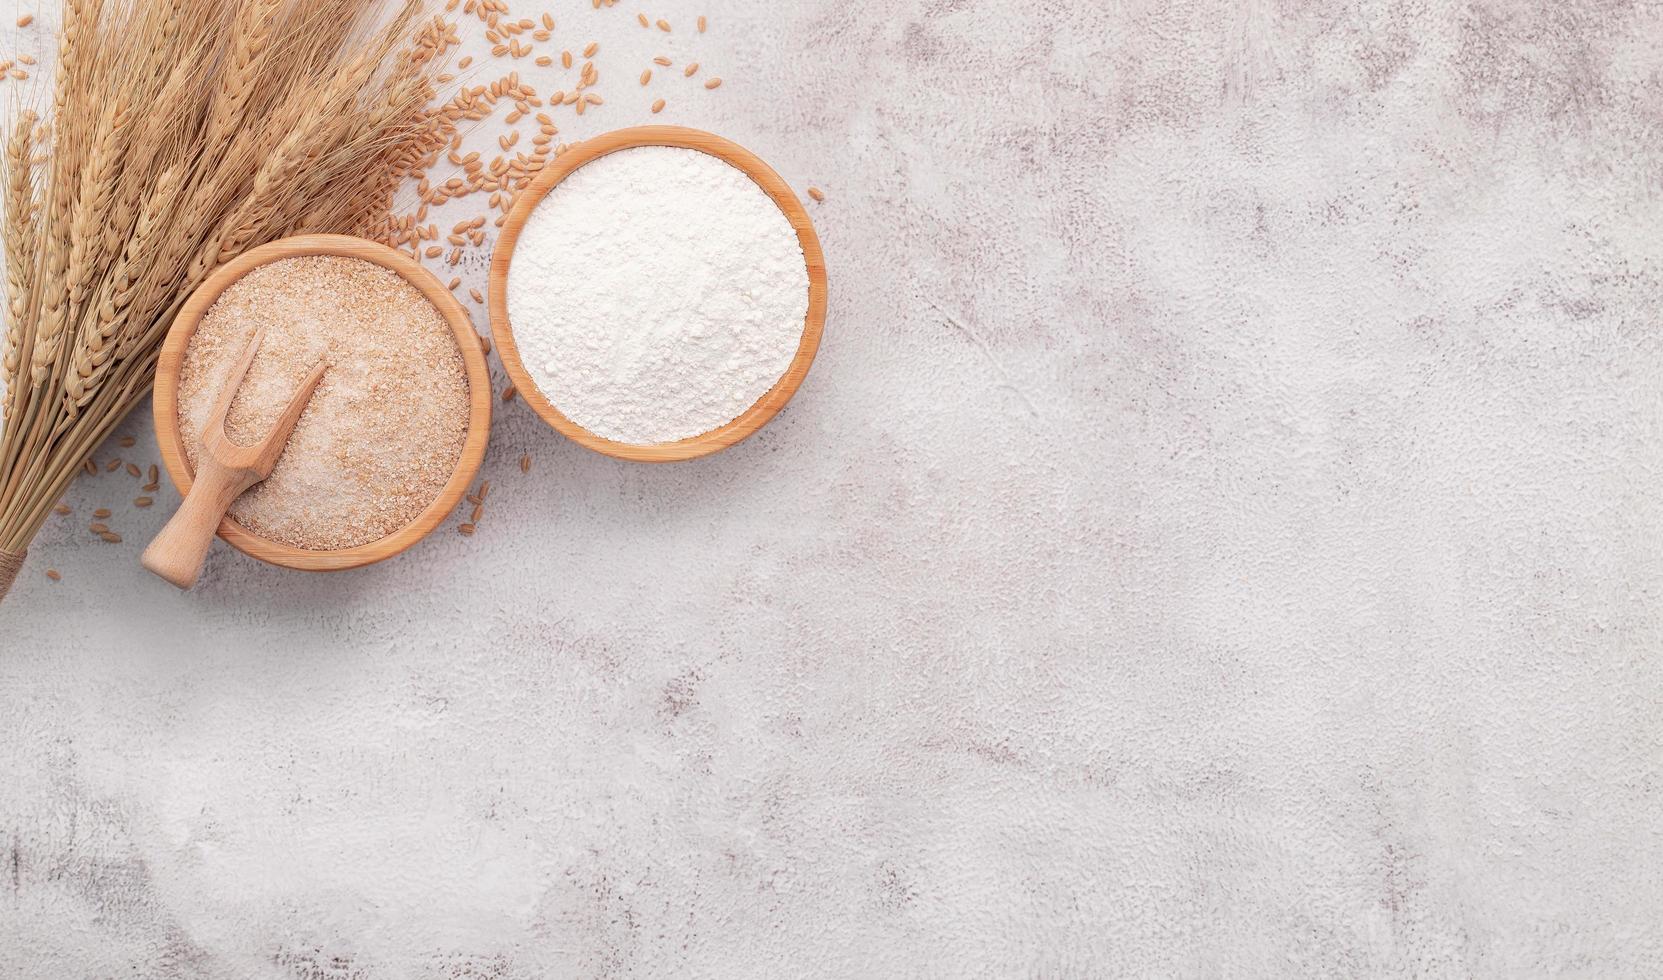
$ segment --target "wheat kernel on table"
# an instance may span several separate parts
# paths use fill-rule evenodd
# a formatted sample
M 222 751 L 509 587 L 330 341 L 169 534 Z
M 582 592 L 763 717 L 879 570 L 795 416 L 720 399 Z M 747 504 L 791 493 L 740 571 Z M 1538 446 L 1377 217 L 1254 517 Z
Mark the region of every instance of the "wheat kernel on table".
M 98 508 L 93 513 L 93 517 L 101 520 L 106 519 L 112 516 L 112 511 L 107 508 Z
M 517 389 L 511 385 L 504 389 L 501 395 L 502 401 L 506 403 L 512 401 L 516 397 Z
M 121 437 L 118 441 L 118 445 L 123 448 L 130 448 L 134 446 L 136 441 L 134 437 L 130 435 Z
M 660 19 L 656 21 L 657 27 L 662 31 L 667 33 L 672 31 L 670 23 L 664 19 Z
M 153 498 L 146 496 L 140 496 L 134 499 L 134 505 L 141 508 L 148 507 L 154 503 Z
M 653 103 L 651 107 L 651 112 L 655 114 L 660 113 L 665 107 L 666 103 L 664 99 L 660 98 Z
M 722 83 L 722 78 L 717 77 L 706 80 L 704 87 L 708 90 L 712 90 L 718 88 Z
M 825 195 L 818 187 L 810 186 L 807 192 L 810 197 L 817 202 L 823 202 L 825 199 Z
M 61 503 L 56 505 L 54 509 L 55 513 L 62 515 L 69 515 L 73 511 L 66 505 Z
M 707 18 L 701 14 L 697 19 L 697 29 L 698 33 L 705 33 L 707 25 Z
M 531 459 L 528 453 L 521 456 L 520 465 L 521 473 L 528 473 L 531 467 Z
M 52 581 L 57 582 L 61 580 L 61 575 L 56 569 L 47 569 L 45 573 L 47 578 L 48 578 Z
M 26 13 L 18 18 L 16 23 L 19 28 L 23 28 L 27 27 L 33 22 L 34 18 L 32 14 L 28 14 Z

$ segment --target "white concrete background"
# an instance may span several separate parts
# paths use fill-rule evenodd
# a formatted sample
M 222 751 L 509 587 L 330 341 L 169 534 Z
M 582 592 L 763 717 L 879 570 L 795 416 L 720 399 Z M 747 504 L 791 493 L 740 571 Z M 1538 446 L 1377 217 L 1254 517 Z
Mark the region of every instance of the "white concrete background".
M 127 543 L 109 548 L 65 520 L 42 533 L 0 630 L 0 976 L 302 978 L 1223 976 L 1652 977 L 1663 974 L 1663 137 L 1663 8 L 1654 2 L 1019 2 L 1012 0 L 629 0 L 608 12 L 557 0 L 564 39 L 600 39 L 605 108 L 566 130 L 579 136 L 648 119 L 634 76 L 659 47 L 727 78 L 719 93 L 690 88 L 662 118 L 730 134 L 831 199 L 814 209 L 834 285 L 825 349 L 797 400 L 758 438 L 713 459 L 659 469 L 613 462 L 566 445 L 517 402 L 501 410 L 486 471 L 495 488 L 478 537 L 445 532 L 388 565 L 330 578 L 269 569 L 220 547 L 197 591 L 177 595 L 135 564 L 167 508 L 117 515 Z M 636 8 L 683 23 L 709 13 L 710 34 L 662 39 L 633 25 Z M 75 485 L 78 513 L 134 492 L 114 476 Z M 155 458 L 147 418 L 124 428 Z

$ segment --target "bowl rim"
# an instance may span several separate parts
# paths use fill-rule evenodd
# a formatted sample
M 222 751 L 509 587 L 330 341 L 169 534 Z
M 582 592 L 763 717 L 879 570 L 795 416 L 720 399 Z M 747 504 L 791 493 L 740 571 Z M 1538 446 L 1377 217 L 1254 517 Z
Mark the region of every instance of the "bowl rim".
M 182 496 L 188 494 L 194 477 L 185 454 L 178 422 L 178 385 L 185 352 L 204 315 L 230 285 L 257 267 L 287 258 L 321 255 L 349 257 L 368 261 L 394 272 L 417 289 L 440 311 L 454 334 L 464 362 L 469 391 L 470 406 L 467 436 L 455 470 L 437 497 L 407 525 L 382 538 L 347 549 L 307 550 L 267 539 L 248 530 L 228 514 L 220 523 L 217 535 L 245 555 L 284 567 L 313 571 L 337 571 L 369 565 L 400 554 L 433 531 L 457 505 L 481 467 L 489 438 L 492 392 L 483 348 L 464 307 L 436 276 L 409 255 L 374 241 L 346 235 L 310 234 L 284 238 L 253 248 L 217 268 L 185 301 L 164 339 L 156 370 L 152 410 L 158 444 L 166 470 Z
M 509 211 L 496 243 L 488 283 L 491 331 L 498 355 L 517 392 L 549 426 L 585 448 L 623 460 L 657 463 L 689 460 L 716 453 L 745 439 L 765 425 L 791 400 L 809 371 L 821 342 L 827 305 L 827 277 L 823 252 L 809 214 L 785 180 L 755 153 L 724 137 L 688 127 L 649 125 L 611 131 L 574 144 L 538 174 Z M 715 156 L 745 173 L 775 202 L 795 230 L 805 258 L 809 281 L 809 304 L 801 340 L 792 362 L 778 381 L 743 413 L 716 429 L 669 444 L 636 444 L 620 442 L 597 435 L 564 416 L 539 389 L 523 365 L 507 311 L 506 291 L 510 266 L 520 233 L 533 211 L 549 192 L 577 169 L 609 153 L 642 146 L 667 146 L 696 150 Z

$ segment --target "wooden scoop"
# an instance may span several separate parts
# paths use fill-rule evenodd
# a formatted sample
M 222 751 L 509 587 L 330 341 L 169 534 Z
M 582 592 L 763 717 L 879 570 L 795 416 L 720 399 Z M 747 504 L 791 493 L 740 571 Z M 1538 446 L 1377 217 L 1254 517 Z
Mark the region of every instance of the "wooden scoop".
M 326 368 L 323 360 L 314 366 L 263 442 L 245 447 L 232 442 L 225 431 L 225 421 L 238 389 L 259 349 L 266 328 L 258 329 L 228 379 L 202 430 L 203 449 L 197 464 L 194 482 L 180 508 L 142 554 L 141 565 L 183 590 L 195 584 L 217 530 L 228 508 L 245 490 L 269 476 L 298 419 L 309 402 Z

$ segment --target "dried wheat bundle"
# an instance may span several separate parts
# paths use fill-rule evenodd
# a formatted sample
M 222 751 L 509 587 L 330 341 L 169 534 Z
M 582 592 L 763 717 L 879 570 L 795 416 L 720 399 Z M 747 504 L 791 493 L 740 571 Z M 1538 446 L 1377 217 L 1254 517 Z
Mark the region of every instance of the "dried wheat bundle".
M 9 130 L 1 166 L 7 296 L 3 360 L 3 435 L 0 439 L 0 597 L 8 589 L 30 541 L 89 455 L 150 388 L 162 338 L 186 296 L 220 263 L 257 244 L 300 231 L 383 232 L 391 194 L 409 173 L 431 161 L 451 136 L 457 113 L 425 109 L 433 97 L 434 47 L 415 42 L 424 0 L 406 0 L 387 24 L 373 24 L 378 5 L 358 0 L 66 0 L 49 118 L 24 110 Z

